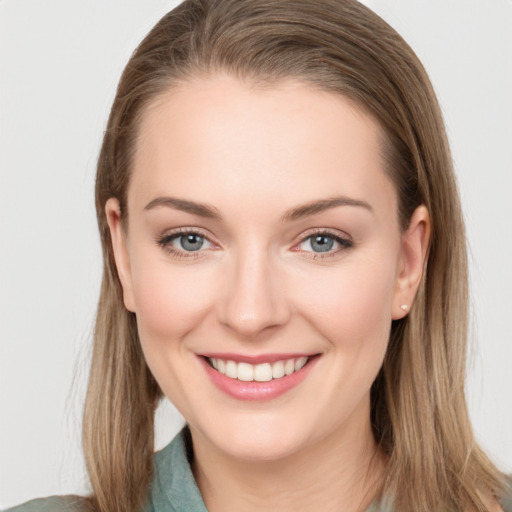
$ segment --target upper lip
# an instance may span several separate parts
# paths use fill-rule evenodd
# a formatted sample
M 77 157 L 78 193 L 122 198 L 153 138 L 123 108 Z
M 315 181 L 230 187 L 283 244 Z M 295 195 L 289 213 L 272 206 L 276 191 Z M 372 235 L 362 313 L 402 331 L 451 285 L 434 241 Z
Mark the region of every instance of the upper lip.
M 277 361 L 293 359 L 303 357 L 307 357 L 309 358 L 318 354 L 308 353 L 278 353 L 254 355 L 248 355 L 222 352 L 222 353 L 207 352 L 199 354 L 200 356 L 212 359 L 212 358 L 226 360 L 230 360 L 239 363 L 239 362 L 248 363 L 253 365 L 265 363 L 272 363 Z

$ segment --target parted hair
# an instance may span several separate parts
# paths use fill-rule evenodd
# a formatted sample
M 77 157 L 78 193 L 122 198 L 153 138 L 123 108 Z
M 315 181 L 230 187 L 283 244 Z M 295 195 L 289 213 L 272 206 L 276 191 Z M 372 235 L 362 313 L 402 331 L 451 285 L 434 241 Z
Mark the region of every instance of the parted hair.
M 162 395 L 145 362 L 138 337 L 136 316 L 124 308 L 121 284 L 117 274 L 105 212 L 106 201 L 113 196 L 119 200 L 124 221 L 126 217 L 126 198 L 140 121 L 148 106 L 175 85 L 221 72 L 267 86 L 291 77 L 317 88 L 347 97 L 379 123 L 384 141 L 382 152 L 385 170 L 397 189 L 401 229 L 405 230 L 416 207 L 424 204 L 430 214 L 432 234 L 422 282 L 409 315 L 392 323 L 388 348 L 382 368 L 371 389 L 371 420 L 376 441 L 388 459 L 381 497 L 383 503 L 391 503 L 397 512 L 487 511 L 482 498 L 501 495 L 507 482 L 475 442 L 465 401 L 465 374 L 468 313 L 468 287 L 465 231 L 450 153 L 439 104 L 425 70 L 407 43 L 382 19 L 355 0 L 187 0 L 163 17 L 135 50 L 123 72 L 112 107 L 98 161 L 96 184 L 96 208 L 103 253 L 103 276 L 94 335 L 93 353 L 83 423 L 83 444 L 92 490 L 90 505 L 100 512 L 140 512 L 152 478 L 154 441 L 154 412 Z

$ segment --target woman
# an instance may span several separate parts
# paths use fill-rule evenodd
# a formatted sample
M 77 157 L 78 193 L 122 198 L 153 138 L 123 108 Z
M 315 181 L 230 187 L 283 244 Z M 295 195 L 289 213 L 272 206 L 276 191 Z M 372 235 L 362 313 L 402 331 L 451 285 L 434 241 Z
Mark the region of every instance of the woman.
M 96 324 L 94 353 L 84 420 L 84 446 L 93 493 L 89 499 L 65 498 L 31 503 L 20 510 L 210 510 L 510 510 L 508 483 L 474 443 L 464 399 L 464 359 L 467 318 L 467 281 L 463 223 L 440 112 L 427 76 L 412 51 L 390 27 L 356 1 L 328 1 L 186 1 L 162 19 L 141 44 L 126 67 L 112 109 L 98 165 L 96 203 L 104 254 L 104 276 Z M 189 425 L 166 449 L 153 458 L 153 416 L 163 394 L 175 404 Z

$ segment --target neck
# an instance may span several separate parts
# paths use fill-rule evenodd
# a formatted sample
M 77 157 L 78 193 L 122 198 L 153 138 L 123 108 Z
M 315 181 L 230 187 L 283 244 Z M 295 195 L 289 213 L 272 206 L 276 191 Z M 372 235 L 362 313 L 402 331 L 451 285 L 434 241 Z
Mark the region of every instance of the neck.
M 268 461 L 251 461 L 235 459 L 211 446 L 197 433 L 192 432 L 195 456 L 193 470 L 200 490 L 209 512 L 249 512 L 265 510 L 278 510 L 282 512 L 334 511 L 359 512 L 365 511 L 378 494 L 383 475 L 385 462 L 375 443 L 369 422 L 364 426 L 342 433 L 336 433 L 283 459 Z

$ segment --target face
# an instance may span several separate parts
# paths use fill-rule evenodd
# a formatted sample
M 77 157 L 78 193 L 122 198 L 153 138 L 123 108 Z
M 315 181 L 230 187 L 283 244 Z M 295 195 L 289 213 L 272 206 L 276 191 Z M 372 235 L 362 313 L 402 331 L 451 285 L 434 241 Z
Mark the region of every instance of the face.
M 322 442 L 338 442 L 352 432 L 369 432 L 369 391 L 385 355 L 392 320 L 406 315 L 400 306 L 412 302 L 421 271 L 427 226 L 425 213 L 418 209 L 407 233 L 400 233 L 395 189 L 382 167 L 380 130 L 376 122 L 341 96 L 319 91 L 293 80 L 261 88 L 224 76 L 198 80 L 168 91 L 147 110 L 141 124 L 127 200 L 128 222 L 123 229 L 116 200 L 110 200 L 106 207 L 126 307 L 136 314 L 142 349 L 158 385 L 188 421 L 194 438 L 230 456 L 245 459 L 277 460 Z

